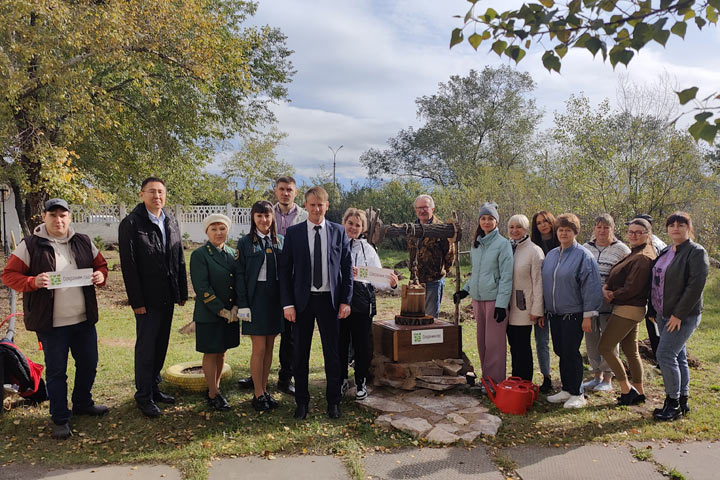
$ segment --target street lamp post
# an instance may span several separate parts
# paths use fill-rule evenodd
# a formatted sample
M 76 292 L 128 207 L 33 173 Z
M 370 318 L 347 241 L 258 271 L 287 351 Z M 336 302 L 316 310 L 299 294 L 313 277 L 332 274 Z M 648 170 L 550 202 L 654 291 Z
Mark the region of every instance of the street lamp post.
M 336 149 L 331 148 L 333 147 L 328 146 L 328 147 L 331 151 L 333 154 L 333 182 L 334 188 L 337 193 L 336 176 L 336 156 L 338 151 L 343 148 L 343 145 L 341 145 Z

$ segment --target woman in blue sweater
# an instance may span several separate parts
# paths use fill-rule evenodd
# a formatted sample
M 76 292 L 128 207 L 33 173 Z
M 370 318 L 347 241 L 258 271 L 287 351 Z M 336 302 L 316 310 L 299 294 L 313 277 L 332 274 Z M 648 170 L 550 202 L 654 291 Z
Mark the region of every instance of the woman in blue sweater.
M 461 291 L 454 294 L 454 300 L 456 304 L 464 297 L 471 296 L 474 314 L 477 324 L 477 343 L 483 378 L 491 378 L 497 384 L 506 378 L 506 344 L 507 312 L 512 290 L 513 254 L 510 242 L 500 234 L 497 228 L 499 217 L 496 203 L 487 202 L 481 206 L 478 217 L 478 226 L 475 236 L 475 241 L 471 249 L 472 271 L 470 278 Z
M 591 253 L 586 249 L 577 243 L 575 239 L 580 230 L 580 221 L 576 215 L 570 213 L 561 215 L 557 218 L 556 231 L 560 246 L 548 252 L 542 267 L 543 294 L 547 320 L 550 324 L 554 352 L 559 356 L 562 391 L 547 398 L 550 403 L 564 403 L 564 408 L 580 408 L 586 405 L 586 401 L 581 391 L 583 372 L 582 358 L 580 351 L 583 333 L 591 330 L 591 319 L 602 305 L 602 286 L 597 264 Z

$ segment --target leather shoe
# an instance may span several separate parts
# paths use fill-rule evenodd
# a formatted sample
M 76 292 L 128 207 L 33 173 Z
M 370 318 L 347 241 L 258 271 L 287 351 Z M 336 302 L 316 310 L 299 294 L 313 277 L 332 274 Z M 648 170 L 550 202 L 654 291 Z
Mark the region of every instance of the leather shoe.
M 154 393 L 153 394 L 153 402 L 158 403 L 174 404 L 176 403 L 176 399 L 172 396 L 159 391 L 158 391 Z
M 242 378 L 238 379 L 238 384 L 239 388 L 246 389 L 250 389 L 254 388 L 254 383 L 252 377 L 244 377 L 246 378 Z
M 291 380 L 285 381 L 281 381 L 279 380 L 277 384 L 277 388 L 282 392 L 293 396 L 295 395 L 295 387 Z
M 266 411 L 271 409 L 271 408 L 265 396 L 263 395 L 259 397 L 253 396 L 251 403 L 253 407 L 256 411 Z
M 152 401 L 140 403 L 137 404 L 140 411 L 146 416 L 152 418 L 159 417 L 162 413 L 158 406 Z
M 308 404 L 298 404 L 296 407 L 294 414 L 294 418 L 299 420 L 303 420 L 306 419 L 308 412 L 309 408 Z
M 339 404 L 330 404 L 332 405 L 328 405 L 327 414 L 328 412 L 328 417 L 332 419 L 336 419 L 340 418 L 341 414 L 339 406 Z
M 213 398 L 207 397 L 208 403 L 214 410 L 219 411 L 228 411 L 232 409 L 226 399 L 224 398 L 220 392 Z
M 54 424 L 53 423 L 51 437 L 55 439 L 66 439 L 70 437 L 72 433 L 69 427 L 69 423 L 67 422 L 60 425 Z
M 274 409 L 279 407 L 279 402 L 267 392 L 264 392 L 264 397 L 268 403 L 271 409 Z
M 107 414 L 109 410 L 108 406 L 94 404 L 87 407 L 81 408 L 74 406 L 73 405 L 72 412 L 74 415 L 78 415 L 101 416 Z

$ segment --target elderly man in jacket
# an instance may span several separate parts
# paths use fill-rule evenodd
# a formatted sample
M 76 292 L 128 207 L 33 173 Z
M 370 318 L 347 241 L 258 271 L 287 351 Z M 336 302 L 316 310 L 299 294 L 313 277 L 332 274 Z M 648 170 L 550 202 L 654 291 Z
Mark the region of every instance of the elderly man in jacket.
M 36 332 L 39 341 L 42 345 L 45 359 L 47 388 L 53 425 L 51 436 L 62 440 L 71 436 L 69 421 L 71 414 L 100 416 L 108 412 L 108 407 L 94 403 L 91 392 L 95 380 L 98 358 L 96 324 L 98 320 L 98 309 L 94 286 L 104 286 L 108 270 L 106 261 L 87 235 L 76 233 L 71 226 L 71 213 L 66 200 L 55 198 L 47 201 L 42 215 L 43 223 L 34 229 L 33 234 L 23 240 L 10 257 L 2 275 L 4 284 L 23 293 L 24 321 L 27 330 Z M 54 272 L 70 273 L 79 269 L 93 269 L 87 284 L 80 286 L 56 286 Z M 75 360 L 76 371 L 72 399 L 72 411 L 68 408 L 67 393 L 67 363 L 69 351 Z
M 119 247 L 122 272 L 128 299 L 136 318 L 135 366 L 136 403 L 141 412 L 148 417 L 156 417 L 162 415 L 157 403 L 175 403 L 175 398 L 159 390 L 160 374 L 166 357 L 175 303 L 183 306 L 188 297 L 186 269 L 179 227 L 175 218 L 164 209 L 167 194 L 164 182 L 158 177 L 149 177 L 142 182 L 140 197 L 142 201 L 119 225 Z
M 446 274 L 453 264 L 455 251 L 454 246 L 447 238 L 408 239 L 408 247 L 411 259 L 417 251 L 418 273 L 418 281 L 426 285 L 425 314 L 438 318 L 443 292 Z M 435 205 L 433 198 L 429 195 L 420 195 L 415 199 L 414 208 L 417 218 L 417 223 L 426 224 L 442 224 L 442 220 L 434 216 Z

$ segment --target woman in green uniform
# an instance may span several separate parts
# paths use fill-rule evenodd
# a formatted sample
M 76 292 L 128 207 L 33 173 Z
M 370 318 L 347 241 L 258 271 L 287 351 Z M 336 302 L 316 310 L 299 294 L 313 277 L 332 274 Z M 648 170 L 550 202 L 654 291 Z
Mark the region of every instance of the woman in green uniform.
M 203 224 L 208 240 L 203 246 L 193 251 L 190 260 L 191 279 L 196 295 L 196 300 L 193 317 L 196 325 L 196 350 L 203 353 L 202 365 L 208 388 L 208 403 L 216 410 L 229 410 L 230 406 L 219 390 L 226 349 L 239 346 L 239 328 L 237 320 L 237 307 L 234 306 L 236 298 L 234 287 L 234 250 L 225 244 L 232 221 L 227 216 L 220 214 L 212 214 L 204 219 Z
M 276 234 L 276 224 L 273 212 L 273 205 L 267 201 L 259 201 L 252 206 L 250 214 L 251 218 L 250 232 L 239 240 L 236 258 L 236 279 L 237 305 L 242 311 L 250 313 L 249 321 L 242 321 L 242 334 L 250 336 L 252 344 L 250 367 L 254 388 L 252 406 L 259 411 L 267 410 L 278 407 L 278 403 L 267 391 L 267 381 L 272 361 L 275 336 L 283 330 L 283 314 L 279 294 L 277 271 L 277 256 L 282 250 L 283 236 Z

